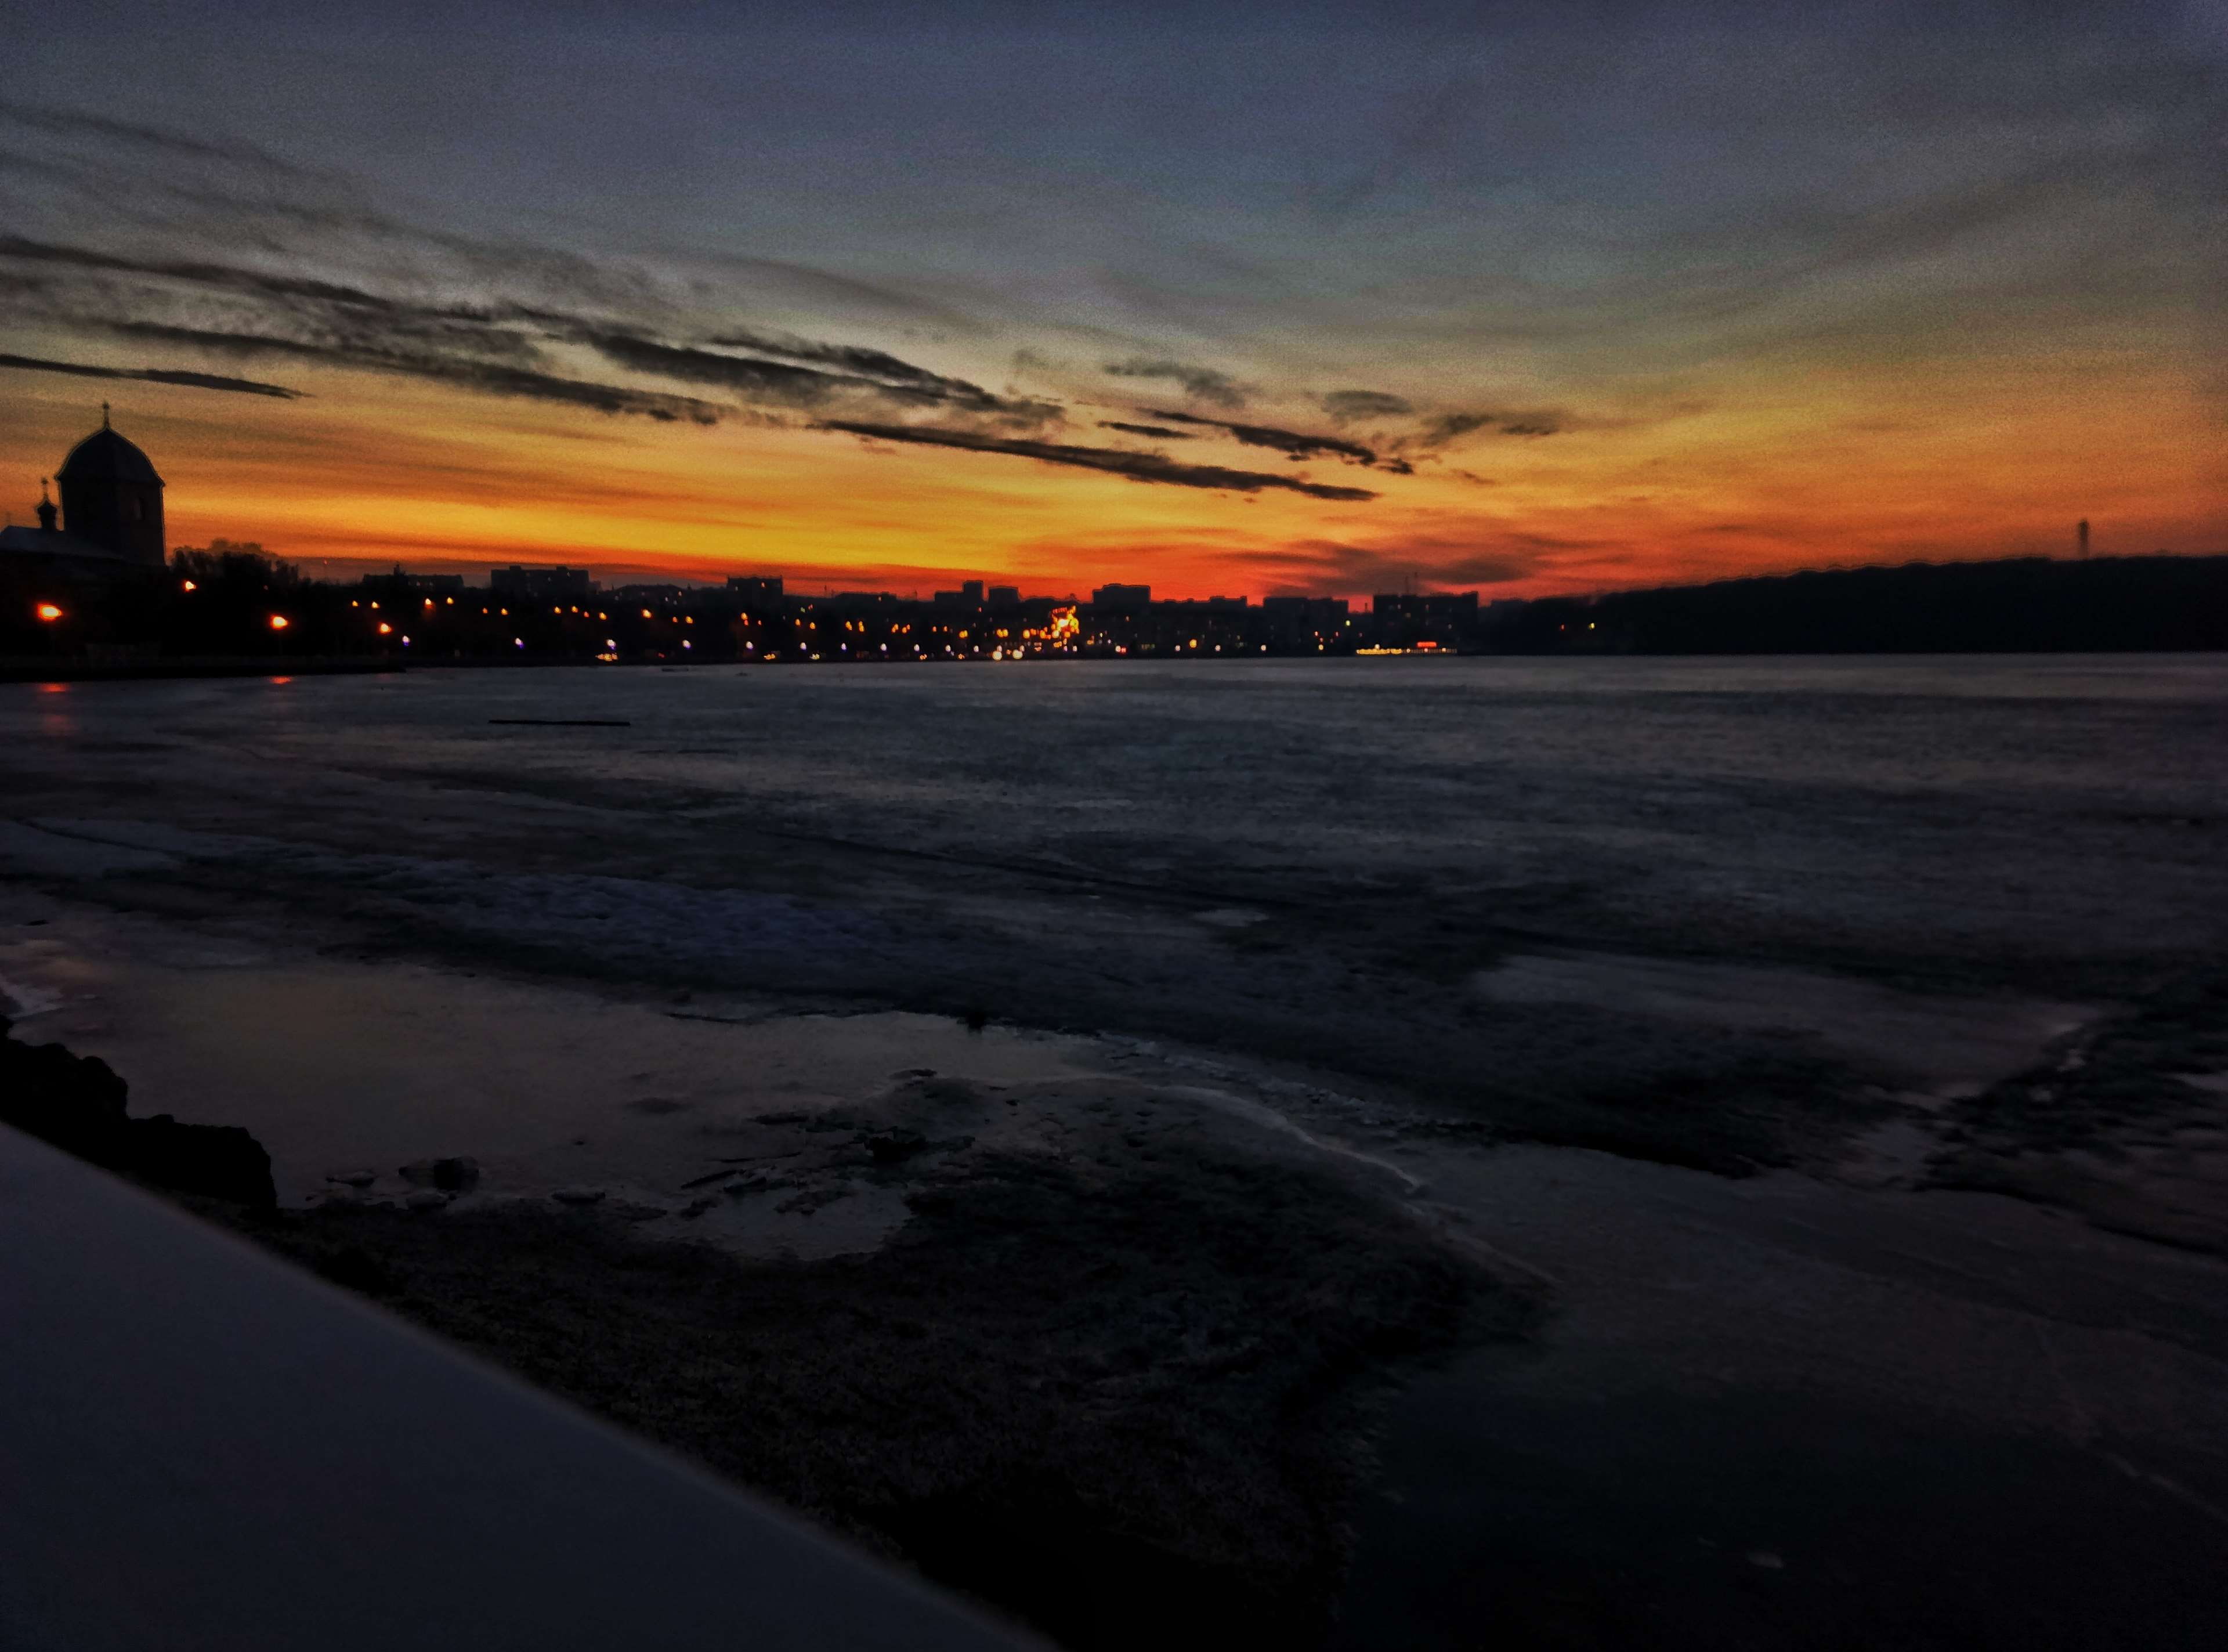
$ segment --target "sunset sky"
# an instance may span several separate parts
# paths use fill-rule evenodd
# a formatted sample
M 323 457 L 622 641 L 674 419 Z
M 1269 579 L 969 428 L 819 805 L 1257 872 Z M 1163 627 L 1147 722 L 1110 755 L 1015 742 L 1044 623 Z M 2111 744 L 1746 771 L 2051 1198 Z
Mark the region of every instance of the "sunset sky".
M 317 10 L 73 4 L 10 29 L 0 130 L 0 503 L 17 523 L 104 399 L 164 473 L 171 544 L 243 539 L 336 573 L 351 559 L 469 570 L 523 559 L 706 579 L 746 571 L 902 592 L 973 576 L 1053 593 L 1125 579 L 1172 595 L 1469 587 L 1514 596 L 1839 564 L 2071 552 L 2076 518 L 2092 519 L 2097 551 L 2228 552 L 2228 0 L 2063 6 L 1430 5 L 362 5 Z

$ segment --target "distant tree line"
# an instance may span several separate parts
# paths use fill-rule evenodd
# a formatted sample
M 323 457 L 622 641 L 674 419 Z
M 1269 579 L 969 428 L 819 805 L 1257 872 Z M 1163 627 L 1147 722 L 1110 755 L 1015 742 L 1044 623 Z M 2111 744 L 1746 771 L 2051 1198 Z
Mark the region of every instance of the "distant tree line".
M 2228 649 L 2228 557 L 2146 556 L 2067 561 L 2033 559 L 1819 572 L 1618 592 L 1591 599 L 1553 599 L 1492 605 L 1481 612 L 1477 634 L 1466 645 L 1490 652 L 1693 654 L 2186 650 Z

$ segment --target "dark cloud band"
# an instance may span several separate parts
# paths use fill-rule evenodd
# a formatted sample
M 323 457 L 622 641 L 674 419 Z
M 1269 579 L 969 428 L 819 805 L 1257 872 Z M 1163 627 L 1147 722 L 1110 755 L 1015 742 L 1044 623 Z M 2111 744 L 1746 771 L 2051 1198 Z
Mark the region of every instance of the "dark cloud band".
M 1058 444 L 933 427 L 848 420 L 827 420 L 820 427 L 874 439 L 932 445 L 1030 458 L 1050 464 L 1095 470 L 1141 482 L 1249 493 L 1277 489 L 1328 501 L 1364 502 L 1379 496 L 1369 490 L 1314 483 L 1281 475 L 1179 463 L 1156 454 Z
M 850 359 L 885 375 L 873 378 L 861 372 L 830 372 L 816 367 L 666 343 L 618 330 L 579 326 L 573 336 L 618 365 L 681 381 L 720 386 L 752 398 L 813 407 L 842 394 L 866 395 L 915 406 L 938 406 L 1034 425 L 1057 417 L 1060 410 L 1052 403 L 1003 398 L 964 381 L 935 375 L 877 351 L 800 343 L 791 355 L 816 354 L 822 359 Z
M 727 389 L 751 400 L 815 408 L 843 397 L 878 400 L 906 407 L 944 407 L 1028 427 L 1058 419 L 1060 409 L 1051 402 L 1004 397 L 964 380 L 935 373 L 883 351 L 771 334 L 731 333 L 714 343 L 760 352 L 748 356 L 655 337 L 650 331 L 541 306 L 507 302 L 472 305 L 419 303 L 347 285 L 197 259 L 138 258 L 18 237 L 0 237 L 0 260 L 27 270 L 75 271 L 84 277 L 175 282 L 241 302 L 249 326 L 197 330 L 204 348 L 284 349 L 292 344 L 317 356 L 383 371 L 406 372 L 507 394 L 531 395 L 615 411 L 696 419 L 708 404 L 612 387 L 605 391 L 542 370 L 538 339 L 581 344 L 624 369 Z M 102 328 L 119 307 L 106 291 L 74 307 L 61 291 L 65 319 Z M 53 296 L 57 287 L 31 277 L 38 291 Z
M 496 395 L 554 402 L 613 414 L 635 414 L 663 422 L 718 423 L 727 408 L 694 398 L 647 392 L 564 377 L 504 363 L 322 343 L 259 335 L 125 321 L 109 323 L 109 330 L 125 336 L 155 340 L 240 357 L 274 356 L 406 376 L 465 387 Z
M 1242 445 L 1283 452 L 1294 459 L 1328 455 L 1366 465 L 1375 465 L 1379 455 L 1370 447 L 1342 438 L 1300 432 L 1278 428 L 1210 419 L 1168 410 L 1149 409 L 1147 414 L 1153 419 L 1218 429 L 1229 434 Z
M 1100 427 L 1153 439 L 1170 440 L 1196 440 L 1196 432 L 1182 432 L 1158 426 L 1114 420 L 1099 420 Z
M 254 381 L 181 369 L 121 368 L 0 354 L 0 368 L 37 371 L 106 380 L 127 381 L 251 394 L 279 399 L 298 399 L 304 393 L 284 387 Z

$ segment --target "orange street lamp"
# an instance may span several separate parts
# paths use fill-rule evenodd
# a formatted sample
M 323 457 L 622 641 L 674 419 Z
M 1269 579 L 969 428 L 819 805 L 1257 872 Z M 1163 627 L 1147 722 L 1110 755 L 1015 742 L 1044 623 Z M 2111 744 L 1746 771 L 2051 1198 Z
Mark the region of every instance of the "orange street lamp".
M 286 616 L 273 613 L 269 618 L 269 627 L 275 631 L 283 631 L 291 624 Z
M 190 592 L 197 589 L 196 582 L 189 579 L 182 581 L 182 592 Z
M 381 622 L 377 628 L 379 635 L 385 636 L 392 634 L 393 627 L 389 623 Z
M 35 610 L 36 616 L 42 622 L 53 623 L 64 618 L 64 611 L 59 606 L 51 603 L 40 603 Z

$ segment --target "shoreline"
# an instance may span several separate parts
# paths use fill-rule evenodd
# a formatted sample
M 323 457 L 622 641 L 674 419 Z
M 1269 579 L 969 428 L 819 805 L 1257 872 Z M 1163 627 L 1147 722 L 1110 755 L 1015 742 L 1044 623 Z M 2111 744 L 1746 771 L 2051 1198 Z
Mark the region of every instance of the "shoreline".
M 646 1201 L 635 1175 L 528 1190 L 491 1159 L 476 1185 L 400 1177 L 266 1213 L 187 1195 L 192 1209 L 389 1309 L 1072 1648 L 1264 1644 L 1371 1652 L 1463 1646 L 1481 1611 L 1506 1624 L 1510 1646 L 1620 1645 L 1810 1644 L 1820 1603 L 1909 1647 L 2104 1646 L 2112 1623 L 2144 1622 L 2152 1644 L 2201 1646 L 2218 1591 L 2170 1585 L 2228 1487 L 2228 1270 L 2219 1259 L 2101 1233 L 1991 1194 L 1840 1185 L 1786 1172 L 1736 1179 L 1560 1147 L 1486 1147 L 1361 1128 L 1368 1114 L 1310 1107 L 1212 1053 L 1117 1047 L 1107 1078 L 1057 1083 L 1033 1055 L 1011 1086 L 918 1067 L 892 1071 L 877 1093 L 757 1103 L 720 1134 L 706 1221 L 792 1201 L 816 1224 L 884 1188 L 905 1205 L 902 1225 L 811 1250 L 671 1237 L 679 1186 Z M 2034 1610 L 1973 1620 L 1972 1578 L 2009 1578 L 2072 1628 L 2039 1635 Z M 692 1001 L 681 1024 L 729 1036 L 798 1026 L 798 1017 Z M 1793 1466 L 1873 1510 L 1860 1525 L 1821 1527 L 1786 1478 Z M 513 977 L 490 985 L 576 1018 L 577 987 Z M 1002 1061 L 997 1039 L 947 1021 L 942 1046 Z M 2115 1557 L 2111 1588 L 2081 1582 L 2066 1544 Z M 2016 1534 L 2036 1501 L 2057 1512 L 2044 1550 Z M 803 1016 L 798 1030 L 841 1041 L 853 1018 Z M 643 1122 L 688 1120 L 687 1098 L 664 1095 Z M 670 1002 L 624 994 L 613 1007 L 663 1018 Z M 239 971 L 238 953 L 203 951 L 203 969 Z M 484 976 L 449 976 L 470 1009 Z M 1047 1035 L 1007 1029 L 1016 1056 Z M 2007 1535 L 1975 1535 L 1976 1509 Z
M 157 660 L 105 661 L 35 656 L 0 656 L 0 683 L 182 681 L 243 677 L 382 675 L 443 670 L 608 669 L 692 673 L 792 667 L 982 666 L 1016 664 L 1239 665 L 1271 661 L 1304 663 L 1349 659 L 1488 660 L 1529 663 L 1558 661 L 1596 668 L 1608 662 L 1857 662 L 1872 660 L 1913 663 L 1962 659 L 2216 659 L 2228 653 L 2228 644 L 2212 649 L 2129 644 L 2125 647 L 1781 650 L 1770 648 L 1629 650 L 1609 655 L 1496 650 L 1381 648 L 1313 654 L 1271 651 L 1188 655 L 1092 651 L 1059 655 L 1016 655 L 1003 659 L 969 656 L 688 659 L 656 657 L 610 661 L 564 655 L 439 658 L 394 656 L 214 656 Z
M 1380 1193 L 1299 1143 L 1149 1085 L 999 1093 L 916 1068 L 877 1101 L 721 1123 L 722 1171 L 680 1184 L 700 1194 L 682 1213 L 595 1181 L 537 1194 L 467 1159 L 405 1167 L 403 1197 L 342 1172 L 326 1195 L 271 1209 L 171 1187 L 170 1195 L 195 1213 L 936 1581 L 1077 1647 L 1221 1646 L 1246 1635 L 1299 1647 L 1325 1637 L 1383 1396 L 1407 1373 L 1466 1348 L 1527 1335 L 1540 1313 L 1536 1292 L 1498 1280 Z M 822 1224 L 880 1188 L 900 1201 L 899 1223 L 817 1252 L 707 1231 L 742 1207 L 778 1200 Z M 10 1040 L 0 1057 L 39 1055 Z M 134 1166 L 162 1188 L 162 1165 Z

